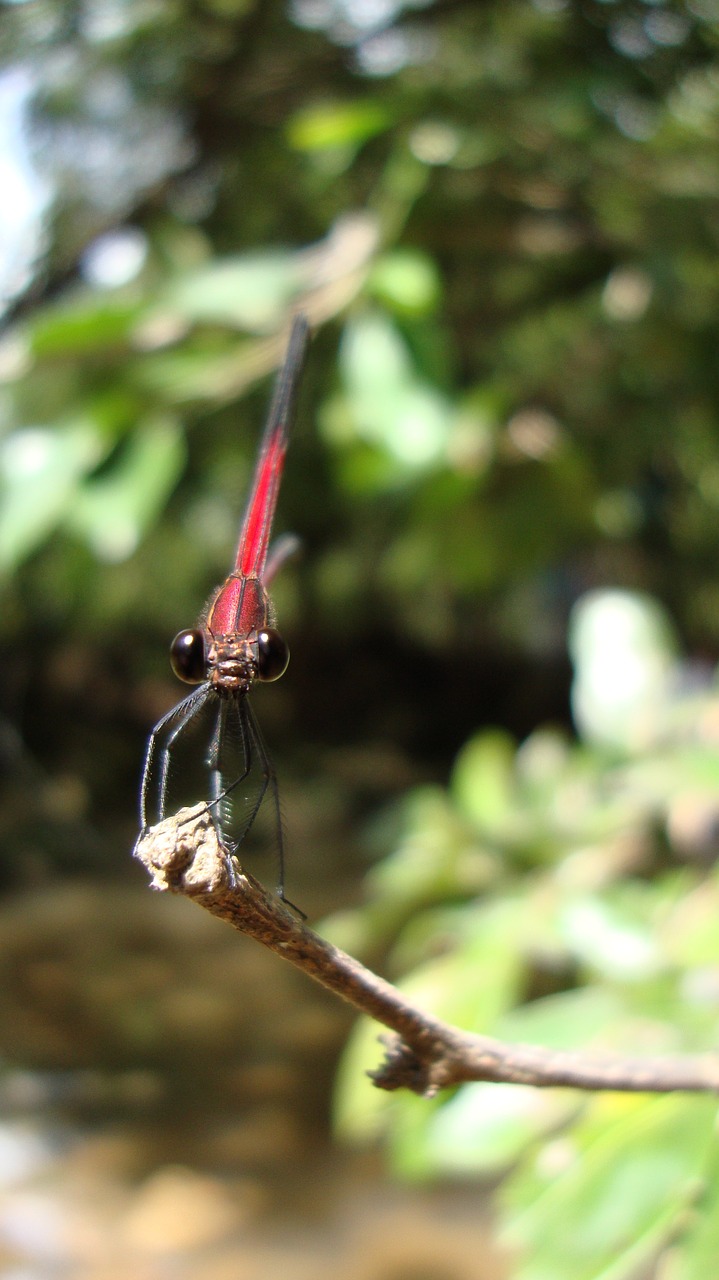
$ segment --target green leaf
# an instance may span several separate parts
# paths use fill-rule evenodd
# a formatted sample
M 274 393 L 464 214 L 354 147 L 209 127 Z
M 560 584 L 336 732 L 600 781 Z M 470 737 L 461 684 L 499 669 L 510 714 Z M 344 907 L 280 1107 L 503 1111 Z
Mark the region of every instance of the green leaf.
M 301 283 L 301 271 L 297 255 L 283 252 L 269 252 L 218 259 L 211 264 L 183 274 L 167 284 L 158 301 L 160 310 L 178 313 L 185 321 L 211 323 L 230 326 L 256 333 L 273 332 L 286 316 L 287 310 Z
M 506 1241 L 524 1252 L 516 1273 L 519 1280 L 626 1280 L 672 1235 L 696 1195 L 697 1187 L 713 1138 L 716 1100 L 669 1096 L 656 1098 L 604 1095 L 593 1100 L 585 1119 L 575 1126 L 571 1134 L 547 1146 L 532 1167 L 513 1180 L 504 1196 L 509 1213 Z
M 186 454 L 182 430 L 175 420 L 165 416 L 142 422 L 119 450 L 114 465 L 101 475 L 88 481 L 79 492 L 68 517 L 68 526 L 85 539 L 98 557 L 104 561 L 119 562 L 132 554 L 149 527 L 155 521 L 184 466 Z
M 336 1076 L 333 1104 L 333 1118 L 335 1130 L 341 1140 L 362 1145 L 376 1141 L 385 1131 L 394 1100 L 390 1093 L 377 1089 L 368 1078 L 367 1072 L 381 1063 L 383 1055 L 380 1040 L 387 1030 L 376 1022 L 363 1018 L 358 1021 L 346 1044 Z
M 0 444 L 0 569 L 5 571 L 12 569 L 41 545 L 76 504 L 82 478 L 100 462 L 111 446 L 96 423 L 89 418 L 79 419 L 55 428 L 39 427 L 24 428 L 6 437 Z
M 453 770 L 451 788 L 453 796 L 461 812 L 483 833 L 497 835 L 503 832 L 509 819 L 516 810 L 515 759 L 515 745 L 509 734 L 499 730 L 485 731 L 471 739 L 459 753 Z
M 606 1042 L 607 1033 L 614 1035 L 625 1014 L 623 1002 L 618 994 L 605 988 L 587 986 L 538 999 L 514 1009 L 505 1015 L 497 1025 L 496 1034 L 509 1041 L 535 1043 L 554 1050 L 581 1050 L 586 1046 Z
M 380 257 L 372 268 L 368 284 L 368 288 L 391 305 L 411 315 L 425 315 L 434 309 L 438 303 L 441 291 L 440 277 L 435 264 L 429 256 L 412 249 L 401 248 Z
M 676 653 L 676 644 L 671 625 L 661 606 L 652 597 L 627 591 L 599 590 L 585 595 L 574 608 L 570 624 L 569 645 L 575 668 L 575 677 L 572 693 L 573 712 L 582 735 L 590 741 L 603 745 L 631 751 L 653 742 L 663 729 L 668 687 Z
M 90 293 L 46 309 L 36 314 L 28 328 L 30 348 L 34 356 L 41 358 L 64 356 L 86 357 L 94 352 L 109 352 L 120 343 L 127 343 L 133 325 L 141 313 L 138 302 L 108 301 L 106 297 Z
M 522 941 L 528 929 L 523 901 L 501 898 L 487 903 L 474 904 L 452 921 L 458 936 L 457 944 L 446 954 L 422 964 L 403 978 L 400 984 L 402 990 L 412 1001 L 446 1021 L 467 1030 L 487 1033 L 493 1030 L 499 1017 L 507 1012 L 516 1000 L 523 967 Z
M 444 455 L 453 418 L 451 406 L 437 388 L 422 380 L 415 374 L 409 351 L 399 332 L 386 315 L 374 311 L 348 322 L 343 337 L 340 359 L 351 422 L 358 437 L 387 451 L 406 468 L 422 469 L 437 463 Z
M 453 951 L 422 964 L 402 979 L 398 986 L 414 1004 L 454 1025 L 487 1032 L 515 1000 L 522 966 L 520 939 L 524 931 L 524 919 L 519 904 L 502 900 L 467 909 L 447 918 L 447 927 L 457 941 Z M 434 1111 L 446 1104 L 446 1096 L 417 1109 L 405 1094 L 389 1109 L 380 1090 L 367 1091 L 366 1074 L 380 1060 L 377 1025 L 363 1018 L 354 1031 L 343 1057 L 335 1102 L 335 1118 L 341 1135 L 352 1141 L 367 1142 L 386 1130 L 391 1119 L 390 1137 L 395 1167 L 404 1175 L 413 1177 L 434 1175 L 440 1166 L 428 1122 Z M 396 951 L 401 954 L 403 947 L 401 939 Z
M 537 1138 L 553 1130 L 571 1116 L 581 1103 L 567 1091 L 544 1091 L 521 1085 L 479 1082 L 463 1086 L 456 1095 L 427 1117 L 426 1150 L 433 1175 L 455 1176 L 459 1174 L 477 1176 L 495 1175 L 517 1160 Z
M 312 106 L 296 113 L 288 125 L 287 135 L 290 146 L 299 151 L 315 152 L 356 146 L 388 128 L 392 119 L 392 114 L 386 105 L 375 99 L 366 99 L 348 103 L 326 103 Z
M 370 874 L 369 883 L 374 893 L 384 900 L 398 899 L 402 901 L 433 901 L 457 890 L 457 864 L 467 846 L 466 831 L 448 801 L 445 793 L 439 787 L 423 787 L 415 790 L 401 805 L 402 827 L 397 836 L 393 852 L 382 860 Z
M 647 978 L 661 971 L 663 964 L 661 948 L 649 920 L 642 920 L 634 913 L 595 895 L 572 898 L 560 912 L 559 933 L 569 949 L 579 960 L 610 980 L 621 979 L 635 981 Z
M 217 351 L 192 350 L 187 348 L 153 354 L 132 368 L 133 389 L 162 399 L 169 406 L 183 405 L 193 401 L 226 402 L 245 391 L 266 369 L 257 370 L 256 363 L 244 345 L 242 350 L 236 349 Z
M 695 1213 L 688 1217 L 687 1224 L 672 1252 L 671 1267 L 671 1280 L 705 1280 L 714 1274 L 719 1256 L 719 1165 L 716 1143 L 706 1167 L 703 1185 L 699 1186 Z
M 715 975 L 719 961 L 719 930 L 716 925 L 719 918 L 719 878 L 715 870 L 711 878 L 695 886 L 692 891 L 684 891 L 673 909 L 662 922 L 660 938 L 667 958 L 683 967 L 703 971 L 708 984 L 707 991 L 710 1007 L 714 1006 Z

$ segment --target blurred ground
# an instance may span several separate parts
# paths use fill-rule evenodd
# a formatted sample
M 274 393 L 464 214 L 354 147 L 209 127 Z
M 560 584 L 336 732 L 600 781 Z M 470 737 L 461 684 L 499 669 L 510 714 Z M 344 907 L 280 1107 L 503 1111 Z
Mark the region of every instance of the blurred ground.
M 68 1275 L 83 1280 L 264 1277 L 291 1271 L 295 1280 L 341 1275 L 362 1280 L 498 1280 L 505 1272 L 492 1238 L 486 1204 L 478 1187 L 402 1188 L 387 1184 L 378 1155 L 360 1156 L 333 1147 L 328 1128 L 333 1067 L 349 1018 L 347 1011 L 302 976 L 185 901 L 151 895 L 142 885 L 64 884 L 8 897 L 0 913 L 0 1040 L 4 1056 L 0 1132 L 0 1272 L 28 1280 Z

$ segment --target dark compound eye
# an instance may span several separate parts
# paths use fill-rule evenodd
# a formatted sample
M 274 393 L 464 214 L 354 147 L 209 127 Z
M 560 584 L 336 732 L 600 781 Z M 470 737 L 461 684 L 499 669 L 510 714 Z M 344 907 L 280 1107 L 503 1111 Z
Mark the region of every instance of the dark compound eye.
M 170 659 L 172 668 L 176 676 L 184 682 L 191 684 L 201 683 L 206 677 L 206 660 L 204 636 L 201 630 L 193 629 L 180 632 L 173 640 L 170 651 Z
M 258 633 L 257 637 L 258 659 L 258 675 L 260 680 L 269 682 L 280 678 L 287 668 L 289 661 L 289 647 L 281 635 L 274 629 L 270 628 Z

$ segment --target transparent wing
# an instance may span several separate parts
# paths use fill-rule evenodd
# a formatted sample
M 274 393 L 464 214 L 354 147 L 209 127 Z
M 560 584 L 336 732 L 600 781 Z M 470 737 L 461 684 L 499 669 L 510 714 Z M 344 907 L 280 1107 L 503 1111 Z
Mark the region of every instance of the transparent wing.
M 272 776 L 266 753 L 260 744 L 246 697 L 223 698 L 207 684 L 192 693 L 161 720 L 151 735 L 146 756 L 142 787 L 141 818 L 143 827 L 150 826 L 175 813 L 183 807 L 205 802 L 211 810 L 222 842 L 229 851 L 234 851 L 246 836 L 256 817 Z
M 264 756 L 258 751 L 253 719 L 246 695 L 238 699 L 220 699 L 220 711 L 206 757 L 208 781 L 208 801 L 223 842 L 233 852 L 246 837 L 255 820 L 267 790 L 269 775 Z

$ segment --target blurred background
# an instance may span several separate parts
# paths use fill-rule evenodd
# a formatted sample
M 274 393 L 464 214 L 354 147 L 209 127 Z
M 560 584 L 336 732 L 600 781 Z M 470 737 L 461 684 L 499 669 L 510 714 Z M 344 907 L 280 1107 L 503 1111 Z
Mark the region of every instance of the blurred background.
M 253 697 L 279 775 L 287 835 L 287 891 L 320 930 L 405 987 L 425 1007 L 469 1029 L 556 1046 L 657 1053 L 715 1048 L 719 990 L 719 701 L 714 671 L 719 643 L 719 4 L 713 0 L 5 0 L 0 3 L 0 796 L 0 1262 L 8 1277 L 256 1277 L 290 1266 L 295 1277 L 371 1280 L 582 1280 L 667 1275 L 705 1279 L 716 1267 L 719 1195 L 711 1100 L 602 1097 L 475 1084 L 433 1101 L 378 1094 L 364 1076 L 381 1058 L 377 1026 L 355 1026 L 348 1010 L 187 902 L 153 896 L 132 857 L 141 761 L 150 727 L 183 695 L 168 666 L 168 645 L 227 572 L 290 311 L 305 309 L 315 330 L 274 530 L 299 534 L 303 549 L 272 591 L 292 658 L 286 678 Z M 261 829 L 243 852 L 254 874 L 274 882 L 272 843 Z

